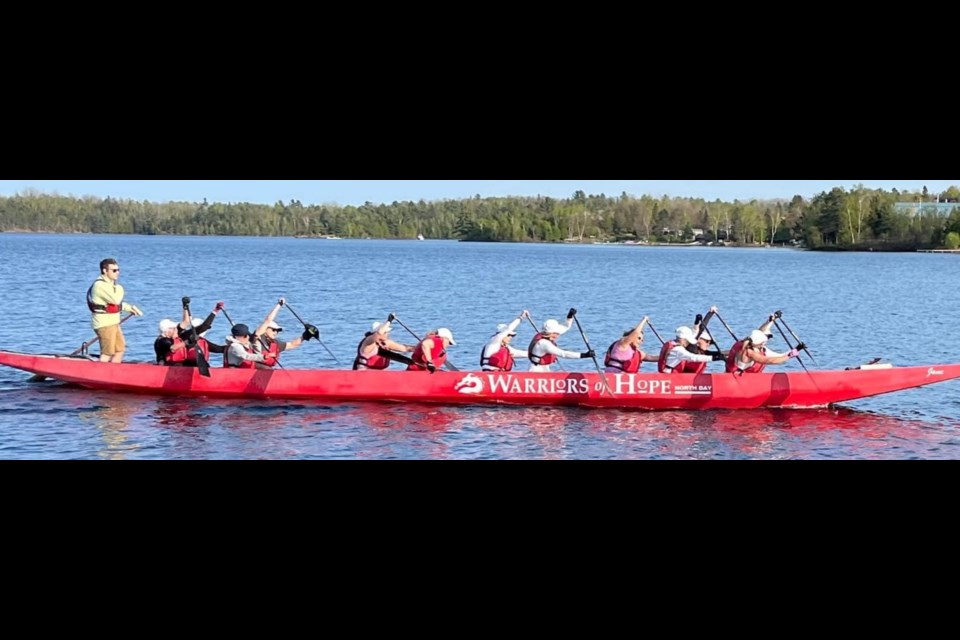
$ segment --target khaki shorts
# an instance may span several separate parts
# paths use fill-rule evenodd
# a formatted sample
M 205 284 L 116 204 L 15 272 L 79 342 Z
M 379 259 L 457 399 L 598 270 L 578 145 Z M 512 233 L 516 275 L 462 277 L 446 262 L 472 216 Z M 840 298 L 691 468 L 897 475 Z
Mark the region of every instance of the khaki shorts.
M 100 355 L 111 356 L 125 351 L 125 341 L 120 324 L 108 326 L 95 331 L 100 340 Z

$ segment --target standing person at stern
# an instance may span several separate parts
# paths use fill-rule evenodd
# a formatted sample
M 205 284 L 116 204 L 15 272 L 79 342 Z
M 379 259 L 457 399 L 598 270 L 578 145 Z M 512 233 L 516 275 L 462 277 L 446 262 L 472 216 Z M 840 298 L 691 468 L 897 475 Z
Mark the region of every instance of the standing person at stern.
M 136 306 L 124 301 L 124 288 L 118 284 L 120 268 L 116 260 L 111 257 L 100 261 L 100 276 L 87 291 L 87 304 L 92 316 L 92 327 L 100 340 L 100 362 L 122 363 L 125 348 L 125 342 L 121 326 L 121 313 L 128 312 L 142 318 L 143 312 Z

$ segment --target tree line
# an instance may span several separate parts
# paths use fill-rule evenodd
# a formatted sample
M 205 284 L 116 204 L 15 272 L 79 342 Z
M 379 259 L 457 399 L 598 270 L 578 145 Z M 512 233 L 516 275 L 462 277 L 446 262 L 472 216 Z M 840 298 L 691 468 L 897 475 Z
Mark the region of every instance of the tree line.
M 305 205 L 296 200 L 272 204 L 168 202 L 163 204 L 111 198 L 61 196 L 29 191 L 0 199 L 0 231 L 67 233 L 174 235 L 278 236 L 409 239 L 422 235 L 428 238 L 499 242 L 573 242 L 616 241 L 687 243 L 695 241 L 746 244 L 799 244 L 814 249 L 856 249 L 901 250 L 960 246 L 960 188 L 954 186 L 939 194 L 873 190 L 858 186 L 848 191 L 840 187 L 818 194 L 808 201 L 798 195 L 788 200 L 729 202 L 677 197 L 588 195 L 580 190 L 567 199 L 544 197 L 498 197 L 375 204 L 368 202 L 361 206 Z M 894 207 L 899 202 L 939 202 L 959 203 L 950 215 L 926 215 Z

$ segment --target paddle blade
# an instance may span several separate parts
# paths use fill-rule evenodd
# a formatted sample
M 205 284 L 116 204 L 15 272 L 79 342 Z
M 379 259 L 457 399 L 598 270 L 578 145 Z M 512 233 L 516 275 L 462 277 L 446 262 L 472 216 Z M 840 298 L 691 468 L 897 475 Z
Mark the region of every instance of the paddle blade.
M 197 364 L 200 375 L 206 377 L 211 377 L 211 374 L 209 364 L 205 356 L 201 350 L 197 347 Z

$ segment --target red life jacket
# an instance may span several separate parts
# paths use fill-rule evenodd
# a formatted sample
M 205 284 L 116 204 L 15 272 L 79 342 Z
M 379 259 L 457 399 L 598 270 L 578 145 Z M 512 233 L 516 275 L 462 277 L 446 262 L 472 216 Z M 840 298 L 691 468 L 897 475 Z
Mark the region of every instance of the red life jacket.
M 185 349 L 185 356 L 184 361 L 187 366 L 196 366 L 198 361 L 197 351 L 199 350 L 203 355 L 205 359 L 208 363 L 210 354 L 209 343 L 203 338 L 198 338 L 197 345 L 188 349 Z
M 681 372 L 690 374 L 699 375 L 705 371 L 707 363 L 701 362 L 684 361 L 681 364 L 683 368 Z M 680 373 L 680 366 L 674 369 L 674 373 Z
M 423 344 L 428 341 L 432 341 L 433 346 L 431 351 L 434 365 L 436 369 L 440 369 L 446 361 L 446 352 L 444 349 L 443 338 L 434 335 L 433 337 L 427 338 L 417 346 L 412 356 L 414 363 L 408 366 L 407 371 L 422 371 L 427 370 L 423 352 Z
M 658 373 L 670 373 L 673 371 L 667 369 L 666 362 L 669 352 L 678 344 L 675 341 L 667 341 L 663 346 L 660 353 L 658 361 Z
M 177 348 L 185 344 L 179 337 L 173 339 L 170 352 L 165 357 L 166 363 L 170 365 L 183 364 L 187 359 L 188 349 L 184 348 Z
M 269 367 L 274 367 L 277 365 L 280 354 L 278 342 L 272 341 L 267 347 L 266 351 L 261 351 L 261 353 L 265 359 L 262 365 Z
M 360 367 L 373 370 L 385 370 L 390 366 L 391 360 L 381 355 L 379 346 L 377 353 L 369 357 L 365 357 L 361 354 L 363 343 L 373 332 L 366 334 L 357 347 L 357 356 L 353 364 L 353 370 L 359 370 Z
M 532 365 L 545 366 L 551 365 L 557 361 L 557 357 L 553 354 L 548 354 L 540 356 L 533 353 L 533 348 L 540 340 L 544 338 L 542 333 L 536 333 L 528 348 L 528 355 Z
M 92 297 L 94 284 L 88 290 L 86 298 L 88 307 L 91 312 L 97 314 L 109 314 L 120 313 L 122 310 L 122 301 L 117 304 L 111 304 L 105 305 L 95 304 Z
M 486 346 L 481 352 L 481 357 L 480 361 L 481 369 L 484 367 L 491 367 L 500 371 L 508 372 L 513 369 L 515 362 L 514 358 L 510 352 L 509 348 L 504 345 L 498 351 L 488 358 L 483 355 L 486 350 Z
M 679 344 L 675 341 L 667 341 L 661 350 L 658 362 L 658 371 L 661 373 L 669 373 L 680 374 L 682 373 L 698 375 L 704 371 L 707 363 L 701 363 L 689 361 L 682 361 L 672 368 L 667 367 L 666 363 L 669 352 Z
M 736 343 L 730 350 L 726 363 L 726 373 L 736 373 L 741 371 L 744 373 L 760 373 L 764 370 L 765 365 L 754 362 L 751 367 L 741 370 L 738 365 L 739 356 L 743 352 L 747 338 Z M 763 354 L 767 353 L 765 347 L 754 347 Z
M 642 359 L 641 352 L 632 346 L 633 355 L 630 360 L 623 361 L 613 358 L 612 354 L 614 349 L 619 341 L 616 341 L 608 348 L 605 359 L 605 366 L 621 370 L 625 373 L 637 373 L 640 369 L 642 365 Z
M 230 344 L 224 351 L 223 356 L 223 365 L 225 368 L 256 369 L 256 363 L 251 361 L 245 360 L 239 365 L 229 365 L 228 355 L 230 350 Z M 253 353 L 252 347 L 242 345 L 248 353 Z

